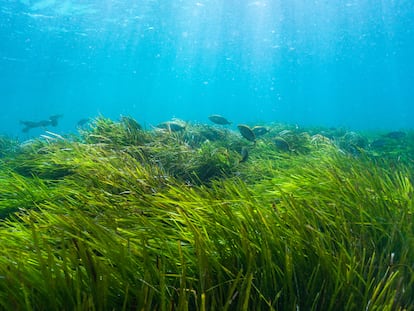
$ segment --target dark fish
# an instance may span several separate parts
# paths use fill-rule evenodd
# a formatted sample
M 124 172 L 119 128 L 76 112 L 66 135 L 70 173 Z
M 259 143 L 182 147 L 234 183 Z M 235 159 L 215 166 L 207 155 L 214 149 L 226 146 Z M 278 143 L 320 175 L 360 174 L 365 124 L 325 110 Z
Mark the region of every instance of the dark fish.
M 241 151 L 240 153 L 242 157 L 239 161 L 239 163 L 242 163 L 247 161 L 249 156 L 248 150 L 247 147 L 242 147 Z
M 283 138 L 279 136 L 278 136 L 273 139 L 273 140 L 277 148 L 283 151 L 290 151 L 290 147 L 287 141 Z
M 216 124 L 225 125 L 229 125 L 232 123 L 229 121 L 224 117 L 220 115 L 211 115 L 208 117 L 210 121 Z
M 250 141 L 254 142 L 256 138 L 255 134 L 249 126 L 242 124 L 240 124 L 236 127 L 238 127 L 239 131 L 244 138 Z
M 402 139 L 406 137 L 406 133 L 402 131 L 393 131 L 388 133 L 384 135 L 382 136 L 384 137 L 394 139 Z
M 269 129 L 263 126 L 254 126 L 252 129 L 253 132 L 256 136 L 257 137 L 264 135 L 269 132 Z

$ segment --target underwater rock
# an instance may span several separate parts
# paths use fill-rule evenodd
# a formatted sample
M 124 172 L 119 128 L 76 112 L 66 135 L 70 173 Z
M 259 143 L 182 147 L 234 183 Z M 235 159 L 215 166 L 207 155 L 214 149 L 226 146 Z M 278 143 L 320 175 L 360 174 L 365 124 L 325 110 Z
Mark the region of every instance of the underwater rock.
M 220 115 L 211 115 L 208 117 L 210 121 L 216 124 L 223 125 L 229 125 L 232 123 L 229 121 L 224 117 Z
M 237 125 L 237 126 L 241 135 L 246 139 L 250 141 L 254 142 L 256 138 L 255 134 L 249 126 L 242 124 Z
M 252 130 L 256 137 L 258 137 L 264 135 L 269 132 L 269 129 L 267 127 L 263 126 L 254 126 L 252 129 Z

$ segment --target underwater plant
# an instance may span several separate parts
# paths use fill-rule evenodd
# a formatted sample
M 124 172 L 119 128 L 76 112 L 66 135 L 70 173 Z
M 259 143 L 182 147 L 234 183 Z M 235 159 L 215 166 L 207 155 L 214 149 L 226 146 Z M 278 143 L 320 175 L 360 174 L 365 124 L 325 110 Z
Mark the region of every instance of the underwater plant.
M 0 159 L 11 153 L 15 152 L 19 147 L 19 141 L 16 139 L 11 138 L 6 136 L 1 136 L 0 134 Z
M 99 117 L 88 130 L 83 128 L 79 136 L 39 138 L 6 154 L 0 162 L 0 182 L 2 186 L 0 197 L 0 308 L 7 310 L 224 310 L 414 310 L 413 246 L 414 230 L 412 219 L 414 201 L 412 153 L 405 154 L 406 161 L 397 161 L 392 157 L 373 155 L 368 148 L 357 154 L 339 149 L 334 141 L 309 130 L 286 135 L 298 152 L 283 152 L 274 146 L 272 129 L 253 144 L 243 139 L 237 132 L 223 129 L 206 139 L 210 127 L 189 124 L 180 132 L 160 132 L 144 130 L 131 118 L 116 122 Z M 249 155 L 246 161 L 240 162 L 240 148 L 247 148 Z

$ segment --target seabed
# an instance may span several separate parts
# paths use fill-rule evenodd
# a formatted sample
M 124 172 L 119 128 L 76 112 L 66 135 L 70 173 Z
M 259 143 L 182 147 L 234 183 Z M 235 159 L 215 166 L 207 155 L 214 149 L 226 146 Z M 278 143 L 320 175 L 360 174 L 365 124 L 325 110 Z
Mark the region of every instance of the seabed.
M 414 224 L 413 220 L 414 132 L 359 133 L 338 129 L 311 128 L 303 129 L 281 124 L 266 124 L 264 131 L 254 137 L 241 135 L 230 126 L 185 123 L 181 128 L 144 129 L 131 117 L 122 117 L 118 122 L 100 116 L 78 133 L 64 137 L 50 132 L 37 139 L 22 143 L 7 137 L 0 137 L 0 309 L 7 310 L 348 310 L 414 310 Z

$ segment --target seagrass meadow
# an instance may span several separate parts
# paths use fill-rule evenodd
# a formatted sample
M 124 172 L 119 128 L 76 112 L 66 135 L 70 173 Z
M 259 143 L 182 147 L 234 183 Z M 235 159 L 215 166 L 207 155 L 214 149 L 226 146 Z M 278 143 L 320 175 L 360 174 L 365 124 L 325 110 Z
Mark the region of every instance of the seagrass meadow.
M 0 309 L 5 310 L 414 310 L 414 226 L 413 222 L 414 136 L 413 132 L 371 133 L 360 134 L 339 129 L 301 129 L 279 124 L 266 125 L 269 130 L 252 143 L 230 128 L 200 124 L 188 124 L 179 131 L 144 129 L 131 117 L 123 117 L 118 122 L 98 116 L 87 129 L 65 137 L 51 133 L 25 143 L 6 137 L 0 138 Z

